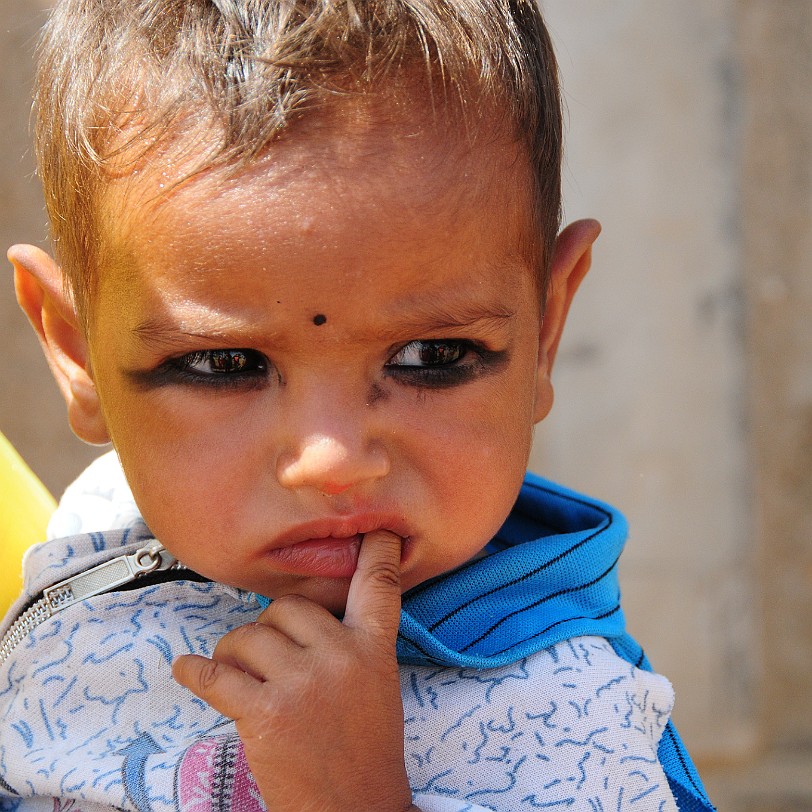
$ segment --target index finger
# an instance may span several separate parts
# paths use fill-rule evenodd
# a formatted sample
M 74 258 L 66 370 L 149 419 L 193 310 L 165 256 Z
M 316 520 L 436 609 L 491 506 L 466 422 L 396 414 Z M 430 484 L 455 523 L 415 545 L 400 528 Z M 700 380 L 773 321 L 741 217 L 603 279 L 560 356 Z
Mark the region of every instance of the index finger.
M 392 532 L 379 530 L 365 535 L 362 540 L 357 566 L 350 585 L 344 620 L 346 626 L 365 629 L 395 640 L 400 622 L 401 598 L 400 570 L 402 539 Z

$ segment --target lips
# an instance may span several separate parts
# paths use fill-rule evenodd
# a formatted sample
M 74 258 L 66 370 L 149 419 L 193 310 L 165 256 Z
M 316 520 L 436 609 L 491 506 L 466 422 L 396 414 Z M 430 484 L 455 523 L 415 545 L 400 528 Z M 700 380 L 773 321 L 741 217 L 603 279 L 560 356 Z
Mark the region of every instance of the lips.
M 360 534 L 347 538 L 329 537 L 304 541 L 284 547 L 274 549 L 268 552 L 267 557 L 272 560 L 278 569 L 294 574 L 313 577 L 336 578 L 351 578 L 356 570 L 362 537 Z
M 376 530 L 389 530 L 407 541 L 411 534 L 402 517 L 380 514 L 367 514 L 357 516 L 318 520 L 299 525 L 284 532 L 274 539 L 265 555 L 280 570 L 301 576 L 332 578 L 351 578 L 355 572 L 363 536 Z M 407 546 L 405 542 L 401 556 L 403 562 Z

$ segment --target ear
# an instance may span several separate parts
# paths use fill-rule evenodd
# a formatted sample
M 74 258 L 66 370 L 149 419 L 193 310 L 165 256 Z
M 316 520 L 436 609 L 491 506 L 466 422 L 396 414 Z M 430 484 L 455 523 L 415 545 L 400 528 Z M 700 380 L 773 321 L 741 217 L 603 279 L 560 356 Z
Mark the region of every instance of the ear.
M 102 444 L 110 442 L 88 361 L 88 346 L 71 298 L 66 289 L 62 272 L 57 264 L 47 253 L 36 247 L 28 245 L 15 245 L 8 251 L 8 257 L 14 267 L 15 287 L 18 301 L 36 332 L 52 373 L 67 404 L 69 422 L 72 430 L 80 439 L 92 444 Z
M 553 389 L 551 379 L 552 369 L 569 309 L 578 287 L 590 268 L 592 247 L 601 230 L 600 224 L 594 220 L 579 220 L 567 226 L 556 239 L 551 266 L 551 277 L 545 309 L 541 322 L 535 411 L 534 418 L 537 423 L 548 415 L 553 403 Z

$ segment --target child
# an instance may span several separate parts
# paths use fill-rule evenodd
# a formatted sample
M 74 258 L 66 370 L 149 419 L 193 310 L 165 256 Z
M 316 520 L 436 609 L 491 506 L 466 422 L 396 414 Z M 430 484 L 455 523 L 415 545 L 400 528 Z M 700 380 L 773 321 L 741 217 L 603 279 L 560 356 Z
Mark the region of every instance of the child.
M 553 405 L 550 374 L 568 308 L 589 264 L 598 224 L 578 221 L 559 233 L 561 121 L 554 57 L 536 5 L 519 0 L 242 0 L 62 0 L 53 12 L 40 48 L 37 151 L 59 261 L 28 245 L 10 249 L 19 299 L 39 336 L 78 436 L 92 444 L 112 441 L 145 524 L 56 539 L 30 551 L 25 591 L 0 631 L 0 810 L 350 810 L 711 809 L 670 722 L 671 690 L 624 631 L 615 571 L 626 528 L 616 510 L 525 473 L 533 427 Z

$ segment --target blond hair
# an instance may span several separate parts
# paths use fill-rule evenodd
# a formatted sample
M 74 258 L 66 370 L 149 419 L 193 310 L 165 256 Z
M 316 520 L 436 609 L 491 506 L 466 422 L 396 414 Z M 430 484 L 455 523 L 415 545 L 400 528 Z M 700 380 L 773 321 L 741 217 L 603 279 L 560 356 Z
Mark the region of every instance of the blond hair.
M 56 253 L 85 326 L 103 249 L 98 211 L 103 182 L 126 161 L 160 160 L 160 147 L 183 132 L 213 131 L 217 142 L 198 170 L 220 165 L 239 166 L 262 154 L 282 130 L 338 93 L 373 92 L 391 84 L 406 71 L 422 70 L 441 99 L 455 94 L 464 108 L 485 99 L 498 102 L 520 143 L 525 144 L 533 174 L 532 242 L 538 258 L 541 297 L 546 292 L 550 256 L 560 219 L 561 111 L 555 57 L 535 0 L 59 0 L 44 29 L 39 47 L 35 105 L 37 154 Z

